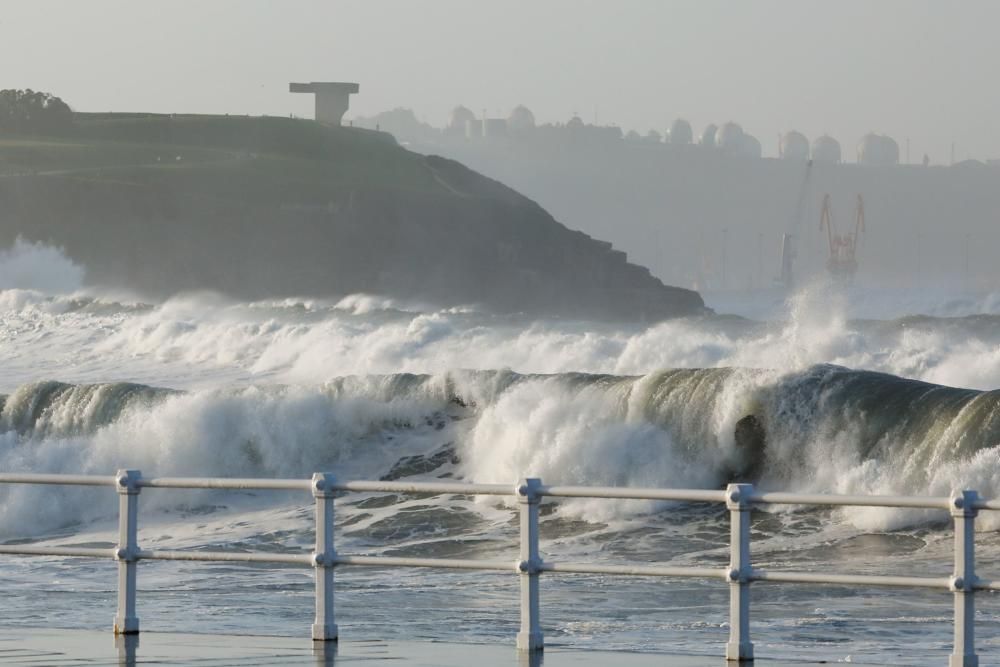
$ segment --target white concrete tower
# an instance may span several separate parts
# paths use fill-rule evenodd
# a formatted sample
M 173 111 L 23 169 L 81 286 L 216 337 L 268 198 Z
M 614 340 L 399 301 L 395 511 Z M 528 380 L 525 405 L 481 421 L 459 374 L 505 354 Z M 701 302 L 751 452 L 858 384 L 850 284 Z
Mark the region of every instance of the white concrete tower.
M 319 122 L 336 125 L 340 125 L 343 116 L 349 108 L 350 95 L 359 92 L 359 84 L 347 82 L 312 82 L 308 83 L 290 83 L 289 88 L 290 93 L 311 93 L 315 95 L 315 119 Z

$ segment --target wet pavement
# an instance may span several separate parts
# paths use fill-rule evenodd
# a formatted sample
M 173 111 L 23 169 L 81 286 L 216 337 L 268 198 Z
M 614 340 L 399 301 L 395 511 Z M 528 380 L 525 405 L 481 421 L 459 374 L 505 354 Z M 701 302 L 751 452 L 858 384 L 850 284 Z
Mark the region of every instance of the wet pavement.
M 0 631 L 0 664 L 41 666 L 146 665 L 193 665 L 209 667 L 260 665 L 290 665 L 382 667 L 553 667 L 614 665 L 618 667 L 647 667 L 658 666 L 693 667 L 734 665 L 719 657 L 648 653 L 610 652 L 550 646 L 541 654 L 530 656 L 519 652 L 510 645 L 421 642 L 348 641 L 321 643 L 302 638 L 145 632 L 140 635 L 116 637 L 109 632 L 77 630 L 11 630 Z M 768 659 L 761 655 L 755 665 L 778 665 L 786 667 L 827 664 L 823 661 L 801 662 Z

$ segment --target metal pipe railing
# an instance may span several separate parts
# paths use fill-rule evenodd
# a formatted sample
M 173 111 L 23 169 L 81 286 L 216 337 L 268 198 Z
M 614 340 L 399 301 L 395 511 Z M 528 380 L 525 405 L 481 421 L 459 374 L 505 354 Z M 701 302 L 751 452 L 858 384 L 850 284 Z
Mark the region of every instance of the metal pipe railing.
M 315 617 L 311 634 L 316 641 L 335 641 L 339 634 L 334 615 L 334 571 L 337 566 L 412 567 L 516 572 L 520 580 L 521 609 L 517 648 L 530 652 L 543 650 L 544 640 L 540 619 L 540 574 L 545 573 L 568 573 L 726 580 L 730 589 L 730 634 L 725 657 L 732 662 L 753 661 L 753 644 L 750 639 L 750 587 L 755 582 L 878 586 L 951 590 L 954 601 L 954 644 L 949 667 L 977 667 L 974 632 L 975 593 L 979 590 L 1000 590 L 1000 581 L 978 579 L 975 569 L 975 520 L 979 510 L 1000 510 L 1000 500 L 985 500 L 974 491 L 959 491 L 948 497 L 831 495 L 776 492 L 757 493 L 750 484 L 731 484 L 724 490 L 549 486 L 532 477 L 512 486 L 493 484 L 381 481 L 337 481 L 331 473 L 315 473 L 311 479 L 143 478 L 138 470 L 120 470 L 113 476 L 0 473 L 0 484 L 52 484 L 87 486 L 114 486 L 119 496 L 119 536 L 115 548 L 52 547 L 27 544 L 0 545 L 0 554 L 42 556 L 112 558 L 118 563 L 118 599 L 113 631 L 117 634 L 138 634 L 139 620 L 136 611 L 137 562 L 144 560 L 211 561 L 308 566 L 315 568 Z M 948 578 L 817 573 L 755 569 L 751 563 L 750 511 L 757 505 L 859 506 L 949 510 L 955 526 L 953 575 Z M 546 562 L 540 554 L 539 506 L 544 497 L 561 498 L 577 497 L 711 503 L 725 503 L 730 515 L 730 562 L 727 568 L 590 564 Z M 337 492 L 387 492 L 405 494 L 493 495 L 517 498 L 519 516 L 519 555 L 516 561 L 396 557 L 338 554 L 334 544 L 334 503 Z M 142 488 L 311 491 L 315 504 L 315 544 L 312 553 L 278 553 L 192 550 L 148 550 L 138 547 L 138 499 Z

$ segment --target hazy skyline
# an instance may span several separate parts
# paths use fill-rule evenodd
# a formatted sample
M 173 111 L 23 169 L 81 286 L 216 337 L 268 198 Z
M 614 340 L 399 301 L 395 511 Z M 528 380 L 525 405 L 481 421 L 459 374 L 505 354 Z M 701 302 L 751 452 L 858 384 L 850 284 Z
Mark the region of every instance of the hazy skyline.
M 414 2 L 380 0 L 267 2 L 251 0 L 149 4 L 123 0 L 77 2 L 0 0 L 0 56 L 6 64 L 0 87 L 27 87 L 54 92 L 78 110 L 237 113 L 311 116 L 311 99 L 286 92 L 292 80 L 346 80 L 362 84 L 348 117 L 407 106 L 432 125 L 443 126 L 454 104 L 504 117 L 516 103 L 531 107 L 539 122 L 563 122 L 577 112 L 588 122 L 619 125 L 624 129 L 664 131 L 677 116 L 690 120 L 697 134 L 706 124 L 734 120 L 761 140 L 766 155 L 774 155 L 779 132 L 794 128 L 813 138 L 827 132 L 843 142 L 846 159 L 853 160 L 855 142 L 868 130 L 891 135 L 898 140 L 904 160 L 908 138 L 913 163 L 928 153 L 934 163 L 948 163 L 953 140 L 957 159 L 1000 157 L 1000 136 L 992 127 L 1000 112 L 1000 93 L 991 78 L 1000 53 L 994 34 L 1000 22 L 1000 4 L 978 0 L 955 3 L 902 0 L 699 2 L 558 0 L 482 3 L 454 0 Z

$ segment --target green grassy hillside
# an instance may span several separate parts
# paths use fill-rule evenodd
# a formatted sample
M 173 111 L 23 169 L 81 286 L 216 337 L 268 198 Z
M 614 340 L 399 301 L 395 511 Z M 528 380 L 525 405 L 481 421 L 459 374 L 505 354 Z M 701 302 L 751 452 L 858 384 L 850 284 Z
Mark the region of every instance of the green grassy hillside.
M 660 317 L 701 311 L 698 294 L 666 287 L 606 244 L 565 228 L 529 199 L 450 160 L 410 153 L 384 133 L 285 118 L 138 114 L 76 114 L 73 128 L 53 137 L 0 134 L 0 244 L 20 236 L 57 244 L 86 266 L 92 282 L 122 284 L 157 296 L 183 289 L 216 289 L 244 298 L 317 295 L 332 296 L 361 291 L 449 304 L 478 303 L 496 309 L 618 317 Z

